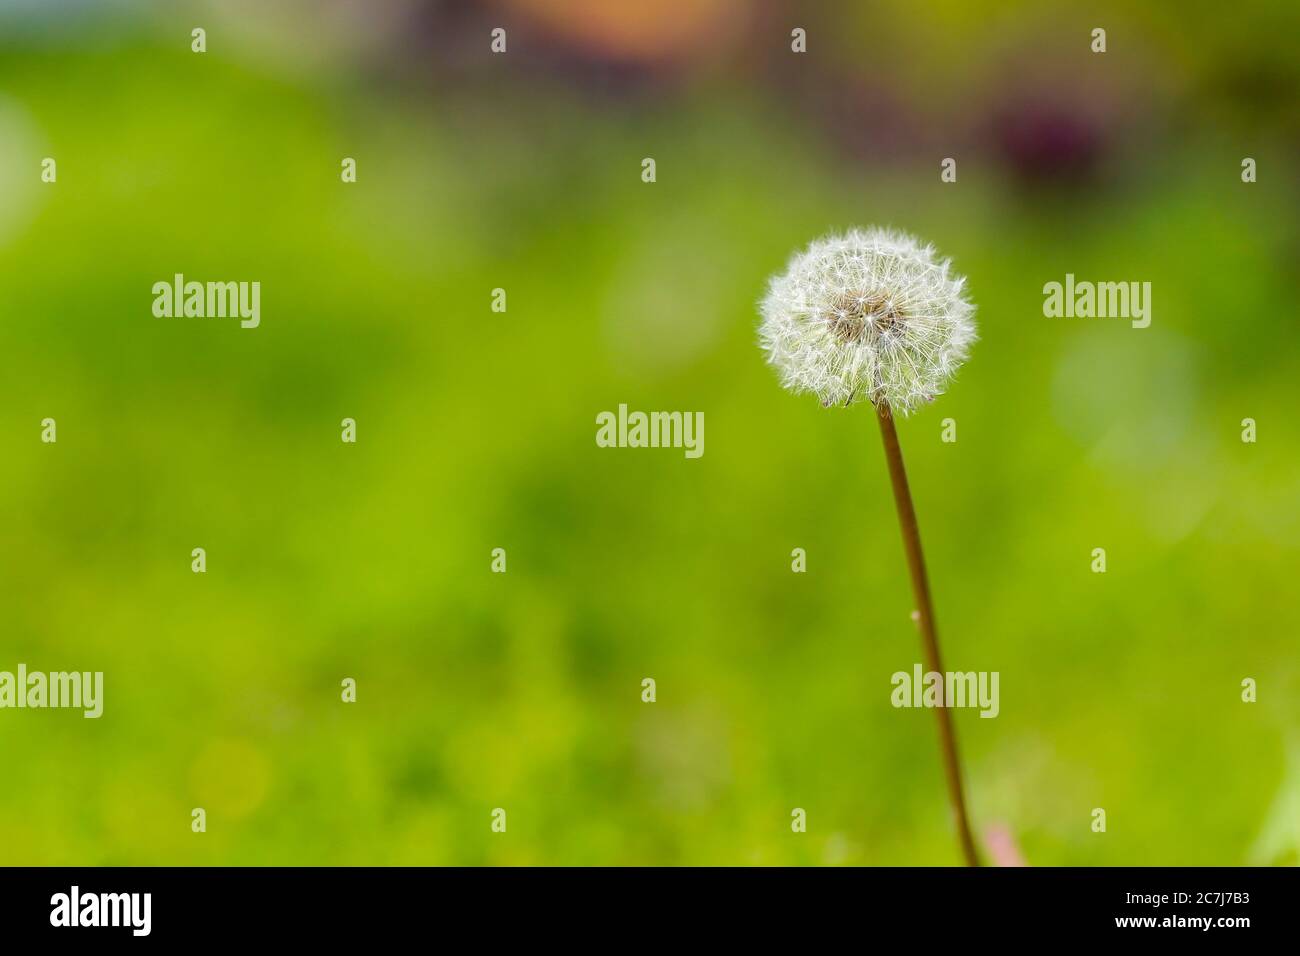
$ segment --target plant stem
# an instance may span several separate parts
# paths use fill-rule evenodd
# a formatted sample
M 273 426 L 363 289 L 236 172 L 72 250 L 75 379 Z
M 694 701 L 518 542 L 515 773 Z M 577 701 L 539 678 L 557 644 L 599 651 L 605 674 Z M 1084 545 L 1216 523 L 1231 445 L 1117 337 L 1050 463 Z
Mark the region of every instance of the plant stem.
M 924 562 L 919 530 L 891 409 L 882 397 L 875 404 L 891 480 L 916 605 L 924 655 L 928 671 L 943 674 L 930 593 Z M 968 818 L 963 793 L 961 771 L 953 725 L 946 700 L 941 700 L 941 704 L 935 711 L 939 726 L 940 743 L 948 792 L 956 820 L 962 852 L 967 866 L 981 866 Z

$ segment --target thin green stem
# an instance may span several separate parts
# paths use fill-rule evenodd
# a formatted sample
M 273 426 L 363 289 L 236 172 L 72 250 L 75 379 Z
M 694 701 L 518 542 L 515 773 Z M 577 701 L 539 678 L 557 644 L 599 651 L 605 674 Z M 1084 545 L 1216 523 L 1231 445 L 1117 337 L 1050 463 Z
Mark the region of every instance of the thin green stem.
M 887 402 L 881 397 L 875 404 L 891 480 L 917 611 L 917 621 L 928 672 L 943 673 L 929 586 L 924 562 L 919 530 L 892 413 Z M 963 792 L 961 768 L 953 724 L 946 699 L 942 701 L 935 711 L 939 726 L 940 744 L 949 797 L 956 820 L 961 848 L 966 866 L 981 866 L 968 817 Z

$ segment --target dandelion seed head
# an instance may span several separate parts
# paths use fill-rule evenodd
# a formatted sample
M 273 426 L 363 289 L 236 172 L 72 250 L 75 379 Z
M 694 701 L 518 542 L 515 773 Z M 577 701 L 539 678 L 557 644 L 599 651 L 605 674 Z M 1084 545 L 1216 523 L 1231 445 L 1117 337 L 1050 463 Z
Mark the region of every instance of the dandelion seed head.
M 823 237 L 792 257 L 785 271 L 772 278 L 760 306 L 759 342 L 786 389 L 812 393 L 826 406 L 885 400 L 893 411 L 904 415 L 943 392 L 975 338 L 974 307 L 965 296 L 965 278 L 952 272 L 949 260 L 940 258 L 932 247 L 902 232 L 876 228 Z

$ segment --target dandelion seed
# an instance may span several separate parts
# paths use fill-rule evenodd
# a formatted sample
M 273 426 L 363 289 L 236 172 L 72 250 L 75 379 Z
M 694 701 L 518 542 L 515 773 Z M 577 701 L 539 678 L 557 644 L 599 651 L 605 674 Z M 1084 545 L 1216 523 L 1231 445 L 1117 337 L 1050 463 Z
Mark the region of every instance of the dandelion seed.
M 812 393 L 827 407 L 849 405 L 862 400 L 887 403 L 894 412 L 905 414 L 942 393 L 975 339 L 974 307 L 965 297 L 965 278 L 951 273 L 949 262 L 939 258 L 933 248 L 906 234 L 884 229 L 852 230 L 843 235 L 823 237 L 792 257 L 785 272 L 773 278 L 761 303 L 760 343 L 786 389 Z

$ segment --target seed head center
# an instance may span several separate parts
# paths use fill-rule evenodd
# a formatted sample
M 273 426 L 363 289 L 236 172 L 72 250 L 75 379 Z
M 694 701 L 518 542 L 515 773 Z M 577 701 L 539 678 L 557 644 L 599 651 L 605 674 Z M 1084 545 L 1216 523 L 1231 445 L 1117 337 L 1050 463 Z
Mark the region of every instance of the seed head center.
M 891 297 L 881 292 L 874 292 L 867 294 L 842 294 L 833 301 L 827 310 L 827 322 L 832 333 L 846 344 L 856 344 L 864 340 L 873 340 L 883 336 L 902 325 L 905 317 Z

